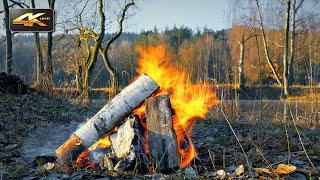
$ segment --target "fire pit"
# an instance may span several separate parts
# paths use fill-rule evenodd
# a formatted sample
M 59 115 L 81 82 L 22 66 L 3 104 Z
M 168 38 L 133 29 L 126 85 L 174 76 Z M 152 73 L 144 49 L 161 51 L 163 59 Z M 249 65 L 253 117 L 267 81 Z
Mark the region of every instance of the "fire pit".
M 215 94 L 210 87 L 206 83 L 198 84 L 192 83 L 187 72 L 183 69 L 177 68 L 170 63 L 170 57 L 167 57 L 165 46 L 157 46 L 144 49 L 138 49 L 141 55 L 141 58 L 138 64 L 138 72 L 142 74 L 131 84 L 124 89 L 108 103 L 94 116 L 81 127 L 62 145 L 56 151 L 57 161 L 65 167 L 76 167 L 76 169 L 87 168 L 103 168 L 113 172 L 121 173 L 131 171 L 137 171 L 141 173 L 153 173 L 160 172 L 169 173 L 187 167 L 193 161 L 196 156 L 196 151 L 194 146 L 190 137 L 190 133 L 196 117 L 204 117 L 209 108 L 216 103 L 216 99 Z

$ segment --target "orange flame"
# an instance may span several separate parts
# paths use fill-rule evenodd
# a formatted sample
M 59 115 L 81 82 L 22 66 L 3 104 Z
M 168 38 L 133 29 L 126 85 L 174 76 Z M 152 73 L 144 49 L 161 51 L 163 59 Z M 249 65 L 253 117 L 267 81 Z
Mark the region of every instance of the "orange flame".
M 97 142 L 87 149 L 90 151 L 92 151 L 98 147 L 102 149 L 109 148 L 111 146 L 111 142 L 109 136 L 105 136 L 101 138 L 97 141 Z
M 89 167 L 97 167 L 98 165 L 98 164 L 88 161 L 88 158 L 91 152 L 98 148 L 103 149 L 109 148 L 112 145 L 109 136 L 106 135 L 101 138 L 91 146 L 85 151 L 80 154 L 76 161 L 76 165 L 78 168 Z
M 210 107 L 211 107 L 217 103 L 216 96 L 213 90 L 209 84 L 204 82 L 198 83 L 191 82 L 189 74 L 185 69 L 174 66 L 171 62 L 172 58 L 165 45 L 159 45 L 155 46 L 150 46 L 146 48 L 137 47 L 137 49 L 140 54 L 140 58 L 138 62 L 138 73 L 142 74 L 146 73 L 158 83 L 160 87 L 160 91 L 158 93 L 170 93 L 170 100 L 175 113 L 173 117 L 174 127 L 177 136 L 179 153 L 181 157 L 181 167 L 184 168 L 193 160 L 196 155 L 195 149 L 191 141 L 190 132 L 193 124 L 196 117 L 204 118 Z M 183 147 L 185 143 L 189 144 L 187 148 Z

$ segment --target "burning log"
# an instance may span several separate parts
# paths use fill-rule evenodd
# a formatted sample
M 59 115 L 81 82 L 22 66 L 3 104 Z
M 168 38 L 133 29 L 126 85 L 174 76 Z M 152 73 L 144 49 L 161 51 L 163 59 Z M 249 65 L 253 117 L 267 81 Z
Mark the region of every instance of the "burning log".
M 145 142 L 144 138 L 142 134 L 143 127 L 140 125 L 138 116 L 129 116 L 124 123 L 117 127 L 115 132 L 104 138 L 99 140 L 99 142 L 92 146 L 86 151 L 81 154 L 78 158 L 76 162 L 78 168 L 92 167 L 95 168 L 99 166 L 102 169 L 108 169 L 108 171 L 115 171 L 121 173 L 125 171 L 129 171 L 133 170 L 135 166 L 139 164 L 138 168 L 139 172 L 146 168 L 147 159 L 143 151 L 143 143 Z
M 69 140 L 68 140 L 61 146 L 56 150 L 56 155 L 59 162 L 66 163 L 71 163 L 75 161 L 81 152 L 88 148 L 92 145 L 101 137 L 106 134 L 110 133 L 113 129 L 116 126 L 134 109 L 138 106 L 148 97 L 156 91 L 159 87 L 156 82 L 146 75 L 141 75 L 138 79 L 124 89 L 107 104 L 94 116 L 84 125 L 73 134 Z
M 133 166 L 138 159 L 142 159 L 142 157 L 138 157 L 138 156 L 142 156 L 144 155 L 141 143 L 142 143 L 143 139 L 141 131 L 141 127 L 139 123 L 140 120 L 138 116 L 129 116 L 124 124 L 122 125 L 118 128 L 116 133 L 110 135 L 110 139 L 112 143 L 112 148 L 116 158 L 118 159 L 118 161 L 114 168 L 115 171 L 119 173 L 132 169 Z M 141 163 L 145 163 L 144 161 Z
M 146 100 L 146 119 L 148 131 L 148 141 L 150 149 L 150 159 L 153 163 L 154 167 L 156 171 L 164 171 L 176 169 L 180 167 L 180 156 L 178 152 L 177 142 L 176 135 L 173 128 L 172 110 L 168 93 L 167 94 L 151 97 Z

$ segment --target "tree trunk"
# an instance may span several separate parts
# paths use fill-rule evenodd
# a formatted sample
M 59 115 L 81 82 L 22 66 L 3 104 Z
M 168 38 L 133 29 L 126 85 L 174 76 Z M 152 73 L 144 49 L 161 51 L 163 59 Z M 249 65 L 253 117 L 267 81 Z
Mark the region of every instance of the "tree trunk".
M 150 159 L 154 166 L 154 171 L 162 171 L 176 169 L 180 168 L 180 156 L 178 152 L 177 141 L 176 135 L 173 128 L 172 110 L 168 93 L 163 95 L 151 97 L 146 100 L 146 119 L 148 131 L 148 141 L 150 152 Z
M 87 53 L 87 57 L 83 58 L 81 65 L 79 66 L 77 74 L 81 75 L 80 76 L 78 80 L 78 83 L 81 83 L 79 88 L 81 89 L 81 92 L 79 91 L 80 98 L 83 105 L 87 105 L 89 101 L 89 95 L 88 91 L 89 85 L 89 77 L 88 66 L 91 56 L 91 47 L 90 43 L 89 38 L 85 38 L 85 44 Z M 81 66 L 81 71 L 80 73 L 80 68 Z
M 285 26 L 285 30 L 284 45 L 283 64 L 283 92 L 284 104 L 284 108 L 283 119 L 285 120 L 289 120 L 290 118 L 289 108 L 287 100 L 287 96 L 289 95 L 288 90 L 288 56 L 289 40 L 290 22 L 291 0 L 287 0 L 287 6 L 286 4 L 287 9 L 286 11 Z
M 86 67 L 83 81 L 83 103 L 86 104 L 88 103 L 89 97 L 89 77 L 93 69 L 96 62 L 97 58 L 101 45 L 104 36 L 105 30 L 105 16 L 103 10 L 103 1 L 101 0 L 99 0 L 98 11 L 99 11 L 100 21 L 100 34 L 93 37 L 95 41 L 92 51 L 90 47 L 90 42 L 88 37 L 86 41 L 86 46 L 88 47 L 89 55 L 88 60 L 86 63 Z
M 259 17 L 260 27 L 261 32 L 263 40 L 264 49 L 267 61 L 267 64 L 268 62 L 270 68 L 271 68 L 273 75 L 278 84 L 282 87 L 282 84 L 278 75 L 272 62 L 269 54 L 267 41 L 264 27 L 262 17 L 260 10 L 260 8 L 258 0 L 256 0 L 256 3 Z
M 88 69 L 86 67 L 84 74 L 83 82 L 81 83 L 83 83 L 82 86 L 82 104 L 84 105 L 88 105 L 89 101 L 89 77 L 90 73 Z
M 75 81 L 76 85 L 76 94 L 79 95 L 81 94 L 83 89 L 82 86 L 82 76 L 83 78 L 82 73 L 83 70 L 81 65 L 78 65 L 76 73 L 76 77 Z
M 97 58 L 98 53 L 99 45 L 101 42 L 102 38 L 97 42 L 96 42 L 93 48 L 92 53 L 89 60 L 89 63 L 87 67 L 84 75 L 83 90 L 83 104 L 86 105 L 88 104 L 89 100 L 89 88 L 90 90 L 89 82 L 89 78 L 92 71 L 94 67 L 95 62 Z
M 105 65 L 108 72 L 109 72 L 110 78 L 110 82 L 112 91 L 111 95 L 109 92 L 110 96 L 110 97 L 114 97 L 116 93 L 117 83 L 117 75 L 116 71 L 112 66 L 110 60 L 109 60 L 107 52 L 105 54 L 104 52 L 101 48 L 100 50 L 100 54 L 101 54 Z
M 118 28 L 118 29 L 114 36 L 109 39 L 103 49 L 103 58 L 105 65 L 107 69 L 110 74 L 111 82 L 111 87 L 113 91 L 114 92 L 110 95 L 113 96 L 116 94 L 117 88 L 117 75 L 115 70 L 112 66 L 108 57 L 108 52 L 113 42 L 119 38 L 122 33 L 123 29 L 123 22 L 125 18 L 126 13 L 129 8 L 135 4 L 133 1 L 131 2 L 126 4 L 123 10 L 119 21 Z M 104 18 L 104 14 L 102 14 L 103 16 Z M 100 15 L 101 17 L 101 12 Z
M 285 99 L 289 94 L 288 91 L 288 58 L 289 40 L 290 22 L 291 3 L 291 0 L 287 0 L 287 9 L 286 14 L 285 31 L 285 37 L 284 46 L 283 63 L 283 91 Z
M 35 44 L 37 53 L 36 64 L 36 84 L 41 86 L 43 77 L 44 67 L 43 62 L 43 58 L 41 49 L 39 33 L 35 32 L 37 33 L 34 33 L 35 39 Z
M 292 15 L 291 23 L 292 25 L 291 39 L 290 50 L 290 57 L 288 61 L 288 67 L 289 65 L 288 73 L 289 77 L 288 78 L 288 83 L 289 85 L 293 84 L 294 75 L 293 74 L 293 61 L 295 57 L 295 49 L 296 31 L 296 24 L 295 20 L 297 11 L 296 8 L 296 0 L 293 0 L 293 5 L 292 10 L 293 8 Z
M 11 32 L 9 28 L 9 9 L 8 2 L 7 0 L 3 0 L 3 6 L 5 15 L 4 18 L 5 29 L 6 37 L 6 53 L 4 63 L 5 61 L 5 70 L 8 75 L 11 75 L 12 73 L 12 37 Z
M 305 0 L 301 0 L 297 5 L 297 1 L 295 0 L 293 0 L 292 9 L 292 26 L 291 39 L 290 56 L 288 63 L 289 68 L 288 70 L 289 78 L 288 83 L 289 85 L 293 84 L 294 78 L 293 63 L 295 56 L 295 51 L 296 35 L 297 37 L 296 30 L 296 16 L 299 9 L 302 5 Z
M 239 43 L 240 47 L 239 62 L 239 88 L 242 89 L 246 86 L 244 86 L 245 81 L 244 70 L 244 65 L 245 49 L 245 44 L 244 37 L 242 37 L 241 41 Z
M 35 39 L 35 43 L 37 55 L 36 60 L 36 86 L 41 86 L 42 84 L 42 78 L 44 70 L 43 63 L 43 58 L 41 49 L 39 33 L 37 32 L 35 32 L 34 35 Z M 32 8 L 35 8 L 35 4 L 34 0 L 31 0 L 31 4 Z
M 48 35 L 48 44 L 47 55 L 47 59 L 46 72 L 47 84 L 50 91 L 52 89 L 54 84 L 53 83 L 53 73 L 52 56 L 52 51 L 53 41 L 52 32 L 49 32 Z M 50 8 L 54 9 L 55 0 L 48 0 L 49 8 Z

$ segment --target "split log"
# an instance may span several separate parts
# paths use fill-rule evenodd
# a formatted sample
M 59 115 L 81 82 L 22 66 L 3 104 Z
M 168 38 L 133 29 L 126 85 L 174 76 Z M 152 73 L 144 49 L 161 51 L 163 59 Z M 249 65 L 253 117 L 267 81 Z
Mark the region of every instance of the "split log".
M 143 127 L 139 123 L 140 120 L 138 116 L 129 116 L 123 124 L 116 128 L 116 132 L 112 133 L 109 137 L 110 147 L 104 148 L 97 147 L 91 151 L 86 151 L 80 155 L 77 161 L 77 165 L 81 168 L 86 167 L 95 167 L 99 165 L 101 169 L 108 169 L 108 171 L 115 171 L 118 173 L 133 171 L 136 167 L 136 170 L 143 172 L 146 167 L 147 162 L 143 150 L 142 145 L 143 137 L 141 132 Z
M 135 133 L 134 131 L 133 124 L 138 120 L 134 117 L 128 117 L 125 123 L 123 124 L 118 128 L 117 127 L 117 132 L 110 135 L 110 140 L 112 144 L 112 148 L 114 151 L 117 157 L 118 158 L 122 158 L 126 156 L 130 153 L 132 147 L 132 143 L 135 137 Z
M 155 171 L 164 171 L 176 169 L 180 168 L 180 160 L 177 147 L 177 140 L 176 135 L 173 128 L 172 114 L 172 110 L 168 93 L 167 94 L 151 97 L 146 100 L 146 119 L 148 131 L 148 140 L 150 152 L 150 160 L 152 161 Z
M 108 103 L 94 116 L 84 125 L 73 134 L 72 137 L 56 150 L 56 155 L 59 162 L 66 163 L 70 163 L 74 162 L 79 155 L 84 149 L 88 148 L 92 145 L 101 137 L 106 134 L 110 133 L 115 126 L 116 126 L 129 115 L 130 112 L 137 107 L 148 97 L 156 91 L 159 87 L 156 82 L 146 75 L 141 75 L 138 79 L 124 89 Z

